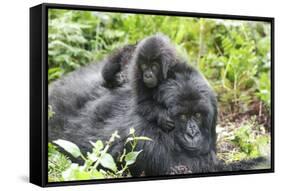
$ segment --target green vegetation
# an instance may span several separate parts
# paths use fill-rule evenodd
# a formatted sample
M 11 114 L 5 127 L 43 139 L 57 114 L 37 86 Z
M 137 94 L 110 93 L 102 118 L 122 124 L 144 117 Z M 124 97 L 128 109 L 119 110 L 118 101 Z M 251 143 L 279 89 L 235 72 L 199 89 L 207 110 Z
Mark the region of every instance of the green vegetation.
M 239 160 L 255 158 L 261 156 L 270 156 L 270 137 L 268 133 L 263 125 L 257 123 L 255 116 L 251 118 L 238 123 L 230 122 L 223 126 L 218 125 L 217 129 L 218 133 L 218 141 L 217 145 L 219 158 L 227 162 L 239 161 Z
M 128 166 L 134 164 L 138 156 L 143 150 L 136 151 L 136 146 L 139 141 L 153 141 L 147 137 L 139 137 L 135 136 L 135 130 L 130 128 L 129 135 L 125 142 L 123 153 L 119 156 L 117 161 L 114 161 L 113 157 L 108 152 L 112 143 L 117 139 L 121 139 L 116 130 L 112 135 L 105 145 L 101 140 L 95 142 L 90 142 L 93 147 L 92 151 L 87 153 L 85 157 L 76 144 L 65 140 L 57 140 L 53 142 L 58 145 L 71 155 L 73 157 L 82 159 L 84 163 L 83 165 L 76 164 L 71 162 L 66 156 L 57 151 L 56 146 L 50 143 L 49 143 L 48 147 L 49 151 L 48 168 L 48 178 L 49 182 L 61 181 L 82 180 L 96 179 L 113 178 L 122 178 L 131 176 L 129 171 Z M 125 148 L 126 144 L 130 146 Z
M 50 82 L 58 78 L 62 75 L 88 63 L 100 60 L 113 50 L 127 43 L 135 43 L 147 36 L 160 32 L 170 37 L 178 49 L 182 56 L 188 58 L 189 62 L 199 68 L 214 88 L 218 95 L 221 112 L 245 112 L 254 101 L 261 101 L 267 108 L 270 104 L 270 26 L 268 23 L 212 19 L 206 19 L 182 17 L 157 16 L 111 13 L 103 13 L 83 11 L 49 10 L 48 49 L 49 77 Z
M 49 83 L 67 73 L 87 64 L 101 60 L 115 49 L 129 43 L 133 44 L 147 36 L 160 32 L 168 36 L 176 46 L 180 55 L 186 58 L 188 62 L 198 68 L 204 75 L 216 92 L 219 103 L 218 144 L 218 156 L 227 162 L 255 157 L 269 154 L 270 133 L 270 108 L 271 100 L 270 67 L 271 63 L 270 52 L 270 24 L 262 22 L 228 20 L 182 17 L 157 16 L 81 11 L 58 10 L 49 10 L 48 43 L 48 75 Z M 78 155 L 83 158 L 84 166 L 69 163 L 68 158 L 58 152 L 54 145 L 49 144 L 49 180 L 54 181 L 108 177 L 122 177 L 123 173 L 128 170 L 125 162 L 130 152 L 124 151 L 123 161 L 113 161 L 105 150 L 110 145 L 110 141 L 104 145 L 100 141 L 93 143 L 93 151 L 85 156 L 78 152 L 79 148 L 74 149 L 76 153 L 70 152 L 72 156 Z M 110 166 L 105 165 L 102 161 L 102 153 L 106 153 Z M 57 144 L 68 151 L 63 142 L 58 140 Z M 115 165 L 120 162 L 126 165 L 119 169 Z M 52 108 L 49 108 L 49 117 L 53 116 Z M 103 166 L 102 170 L 96 169 L 97 165 Z M 142 151 L 130 151 L 137 153 Z

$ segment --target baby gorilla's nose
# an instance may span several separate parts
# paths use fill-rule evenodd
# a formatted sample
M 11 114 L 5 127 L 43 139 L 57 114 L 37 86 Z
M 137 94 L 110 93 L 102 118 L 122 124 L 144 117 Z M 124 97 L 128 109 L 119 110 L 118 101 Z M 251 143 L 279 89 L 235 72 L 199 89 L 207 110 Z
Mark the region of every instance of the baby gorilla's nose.
M 144 75 L 145 78 L 152 78 L 152 72 L 145 72 Z

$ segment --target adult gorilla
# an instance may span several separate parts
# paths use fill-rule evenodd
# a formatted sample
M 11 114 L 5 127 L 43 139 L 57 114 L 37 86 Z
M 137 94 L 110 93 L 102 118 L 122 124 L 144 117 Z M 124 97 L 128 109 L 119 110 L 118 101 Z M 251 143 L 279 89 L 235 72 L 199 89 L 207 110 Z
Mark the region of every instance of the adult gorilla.
M 79 115 L 79 111 L 84 108 L 87 102 L 96 100 L 108 92 L 113 86 L 116 87 L 120 84 L 127 82 L 127 79 L 123 77 L 122 73 L 118 70 L 125 70 L 132 57 L 132 53 L 135 49 L 135 45 L 128 45 L 116 50 L 101 62 L 90 64 L 89 65 L 76 70 L 51 83 L 48 88 L 48 103 L 52 108 L 55 114 L 48 122 L 49 130 L 49 134 L 54 134 L 59 131 L 67 125 L 69 120 L 75 116 Z M 112 71 L 106 70 L 107 74 L 101 72 L 106 69 L 109 64 L 112 68 Z M 114 72 L 114 76 L 110 75 Z
M 109 92 L 97 101 L 91 101 L 87 103 L 84 108 L 80 111 L 80 116 L 72 118 L 65 128 L 54 131 L 49 125 L 50 139 L 62 138 L 76 143 L 85 153 L 92 148 L 88 141 L 107 140 L 114 131 L 117 130 L 122 139 L 112 145 L 111 150 L 112 155 L 116 158 L 121 154 L 129 129 L 133 127 L 136 131 L 136 135 L 149 137 L 154 141 L 140 141 L 137 146 L 137 150 L 143 150 L 136 162 L 130 169 L 133 176 L 139 176 L 144 172 L 146 176 L 162 175 L 174 173 L 173 168 L 180 165 L 184 165 L 188 170 L 185 172 L 203 172 L 215 170 L 216 159 L 215 150 L 216 136 L 215 132 L 216 116 L 217 113 L 216 100 L 213 92 L 204 79 L 195 69 L 187 65 L 182 65 L 181 73 L 176 73 L 174 78 L 169 79 L 164 83 L 160 85 L 155 99 L 167 107 L 171 115 L 175 122 L 175 126 L 174 130 L 168 133 L 159 128 L 157 124 L 147 121 L 142 115 L 138 115 L 134 107 L 133 94 L 129 85 L 123 87 Z M 175 172 L 178 173 L 186 173 L 184 172 Z

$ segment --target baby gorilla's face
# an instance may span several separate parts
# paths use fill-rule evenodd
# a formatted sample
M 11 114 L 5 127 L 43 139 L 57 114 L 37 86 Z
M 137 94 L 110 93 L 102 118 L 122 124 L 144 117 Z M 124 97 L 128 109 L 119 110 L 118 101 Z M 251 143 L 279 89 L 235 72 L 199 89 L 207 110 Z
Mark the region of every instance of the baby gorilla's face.
M 140 69 L 142 73 L 142 78 L 144 83 L 146 87 L 151 88 L 153 88 L 157 86 L 158 84 L 160 73 L 160 64 L 159 66 L 158 62 L 154 61 L 151 63 L 149 63 L 144 61 L 140 63 L 139 62 Z
M 143 40 L 138 44 L 136 49 L 134 53 L 134 60 L 138 68 L 138 72 L 140 73 L 142 82 L 144 82 L 145 87 L 150 88 L 154 88 L 158 86 L 163 80 L 167 78 L 167 74 L 170 67 L 174 64 L 175 56 L 175 51 L 173 47 L 170 43 L 168 38 L 164 36 L 160 35 L 154 35 Z

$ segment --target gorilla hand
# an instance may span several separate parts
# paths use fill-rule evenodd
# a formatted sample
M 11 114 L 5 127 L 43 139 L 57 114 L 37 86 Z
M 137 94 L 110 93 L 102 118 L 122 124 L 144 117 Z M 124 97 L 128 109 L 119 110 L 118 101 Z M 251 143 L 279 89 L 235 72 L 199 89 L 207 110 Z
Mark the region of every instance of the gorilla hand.
M 158 124 L 163 131 L 168 132 L 172 131 L 175 127 L 175 123 L 174 122 L 171 118 L 169 114 L 165 109 L 160 116 L 159 114 L 158 120 Z

